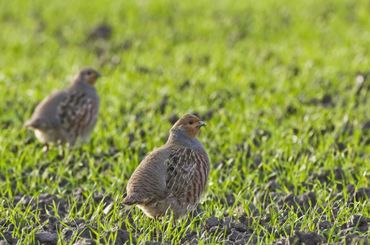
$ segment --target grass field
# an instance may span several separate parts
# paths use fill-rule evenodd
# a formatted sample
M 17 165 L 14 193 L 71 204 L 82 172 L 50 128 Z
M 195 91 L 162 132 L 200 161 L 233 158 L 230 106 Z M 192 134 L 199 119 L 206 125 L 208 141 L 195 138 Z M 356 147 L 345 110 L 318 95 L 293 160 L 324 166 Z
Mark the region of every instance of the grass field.
M 368 244 L 370 227 L 370 2 L 365 0 L 255 1 L 87 1 L 37 1 L 13 0 L 0 3 L 0 216 L 0 243 L 42 244 L 110 244 L 155 242 L 173 244 L 254 244 L 290 243 Z M 121 205 L 128 178 L 147 152 L 164 143 L 173 119 L 189 112 L 198 113 L 208 124 L 200 136 L 212 160 L 208 188 L 197 211 L 174 224 L 171 217 L 152 221 L 136 208 L 127 209 Z M 44 153 L 32 133 L 21 127 L 30 116 L 37 103 L 53 90 L 63 88 L 79 69 L 86 66 L 96 67 L 103 75 L 96 85 L 102 101 L 99 119 L 90 142 L 76 149 L 55 147 Z

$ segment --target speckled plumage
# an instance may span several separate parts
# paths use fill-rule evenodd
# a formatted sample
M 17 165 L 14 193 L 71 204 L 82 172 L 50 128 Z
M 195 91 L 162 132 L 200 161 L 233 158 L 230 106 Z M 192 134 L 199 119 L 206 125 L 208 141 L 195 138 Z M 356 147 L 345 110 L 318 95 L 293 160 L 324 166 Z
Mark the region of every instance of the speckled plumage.
M 127 196 L 124 200 L 125 205 L 131 205 L 136 204 L 144 213 L 150 217 L 159 217 L 164 215 L 169 208 L 173 213 L 176 218 L 184 215 L 189 211 L 195 209 L 206 186 L 209 173 L 209 158 L 203 146 L 196 137 L 199 132 L 199 128 L 205 124 L 195 116 L 191 115 L 186 115 L 175 123 L 170 132 L 169 139 L 165 145 L 147 155 L 134 172 L 129 181 L 127 187 Z
M 36 108 L 30 120 L 25 123 L 25 126 L 34 130 L 37 138 L 44 143 L 67 143 L 73 145 L 79 140 L 83 141 L 88 139 L 96 123 L 99 109 L 99 97 L 94 86 L 95 82 L 100 75 L 95 69 L 87 68 L 82 70 L 76 78 L 68 88 L 53 93 L 44 99 Z

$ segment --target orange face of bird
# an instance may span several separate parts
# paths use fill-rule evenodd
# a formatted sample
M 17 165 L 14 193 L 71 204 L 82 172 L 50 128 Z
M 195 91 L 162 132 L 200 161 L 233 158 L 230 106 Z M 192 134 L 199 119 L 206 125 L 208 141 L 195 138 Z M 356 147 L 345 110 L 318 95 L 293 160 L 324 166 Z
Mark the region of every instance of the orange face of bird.
M 201 127 L 206 125 L 206 123 L 205 122 L 200 120 L 197 116 L 189 114 L 187 114 L 181 118 L 174 124 L 173 128 L 184 130 L 188 136 L 192 137 L 192 138 L 197 136 L 199 133 Z
M 95 85 L 97 79 L 101 76 L 100 73 L 95 70 L 91 68 L 86 68 L 82 70 L 81 71 L 79 74 L 79 79 L 93 86 L 94 85 Z

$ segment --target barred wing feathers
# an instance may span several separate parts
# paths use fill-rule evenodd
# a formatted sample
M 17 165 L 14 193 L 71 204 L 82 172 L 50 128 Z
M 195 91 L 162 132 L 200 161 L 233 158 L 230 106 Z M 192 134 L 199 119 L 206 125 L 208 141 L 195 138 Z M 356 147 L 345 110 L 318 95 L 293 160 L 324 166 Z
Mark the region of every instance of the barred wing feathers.
M 190 205 L 196 205 L 199 201 L 201 195 L 205 188 L 208 179 L 209 169 L 209 161 L 207 153 L 189 148 L 180 148 L 173 151 L 166 163 L 167 167 L 167 177 L 166 184 L 169 193 L 175 197 L 181 202 Z
M 63 102 L 61 102 L 58 108 L 58 114 L 61 125 L 64 130 L 75 137 L 81 136 L 91 129 L 95 124 L 97 119 L 98 109 L 98 103 L 92 98 L 88 96 L 84 92 L 80 91 L 72 91 Z

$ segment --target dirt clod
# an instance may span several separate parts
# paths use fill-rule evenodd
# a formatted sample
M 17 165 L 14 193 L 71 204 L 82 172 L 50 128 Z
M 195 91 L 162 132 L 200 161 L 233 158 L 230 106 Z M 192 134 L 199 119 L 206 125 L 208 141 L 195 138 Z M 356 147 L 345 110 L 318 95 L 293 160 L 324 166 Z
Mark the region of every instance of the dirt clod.
M 361 188 L 359 188 L 354 194 L 355 199 L 358 200 L 363 200 L 370 199 L 370 187 L 367 188 L 363 187 Z
M 329 229 L 334 225 L 330 222 L 325 220 L 325 221 L 320 222 L 319 225 L 320 230 L 327 230 Z
M 219 219 L 214 216 L 211 217 L 206 220 L 206 225 L 207 229 L 211 229 L 209 228 L 217 226 L 220 224 Z
M 102 39 L 106 40 L 110 39 L 111 35 L 112 35 L 113 29 L 110 24 L 104 23 L 102 23 L 98 25 L 90 32 L 88 39 L 91 40 L 95 40 Z
M 230 193 L 226 195 L 226 201 L 228 205 L 228 206 L 232 206 L 235 202 L 235 198 L 233 194 L 231 193 Z
M 42 244 L 57 244 L 58 240 L 58 236 L 57 233 L 45 232 L 38 232 L 40 233 L 36 233 L 35 236 L 36 240 L 40 242 Z
M 228 235 L 228 239 L 231 241 L 235 241 L 240 239 L 243 238 L 243 234 L 242 233 L 237 231 L 234 229 L 232 229 L 230 234 Z
M 270 191 L 275 191 L 281 188 L 281 186 L 277 183 L 275 179 L 270 180 L 267 184 L 266 187 L 266 189 L 268 189 Z
M 320 235 L 315 232 L 307 232 L 309 233 L 301 232 L 297 231 L 293 236 L 289 238 L 290 245 L 291 244 L 296 244 L 315 245 L 324 243 L 327 240 L 322 236 Z
M 123 244 L 128 241 L 130 240 L 130 235 L 128 231 L 121 229 L 117 231 L 116 245 L 117 244 Z
M 351 235 L 347 235 L 345 239 L 347 245 L 348 244 L 359 244 L 368 245 L 369 243 L 369 237 L 365 235 L 364 236 L 353 234 L 349 234 Z
M 161 243 L 160 242 L 148 241 L 143 244 L 148 245 L 161 245 Z
M 187 79 L 182 83 L 181 84 L 179 87 L 179 90 L 183 91 L 184 90 L 188 88 L 191 84 L 190 80 L 188 79 Z
M 324 94 L 321 100 L 321 103 L 325 106 L 329 106 L 333 104 L 332 97 L 330 94 Z
M 355 215 L 351 218 L 350 222 L 347 223 L 347 228 L 356 227 L 358 231 L 363 232 L 369 231 L 368 230 L 368 229 L 370 222 L 370 218 L 367 218 L 359 215 Z
M 367 121 L 363 124 L 362 129 L 364 133 L 367 132 L 369 132 L 370 130 L 370 120 L 368 121 Z
M 163 115 L 165 112 L 165 110 L 167 106 L 169 101 L 169 97 L 168 95 L 164 95 L 161 101 L 160 102 L 158 110 L 160 113 L 161 114 Z
M 93 240 L 91 239 L 80 239 L 75 243 L 73 244 L 78 245 L 91 245 L 95 244 Z

